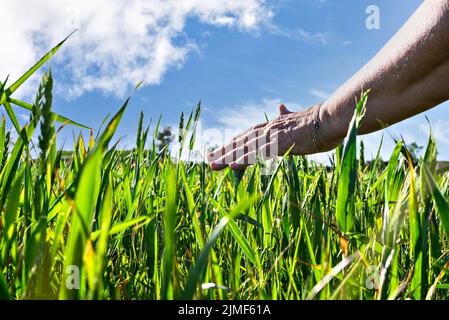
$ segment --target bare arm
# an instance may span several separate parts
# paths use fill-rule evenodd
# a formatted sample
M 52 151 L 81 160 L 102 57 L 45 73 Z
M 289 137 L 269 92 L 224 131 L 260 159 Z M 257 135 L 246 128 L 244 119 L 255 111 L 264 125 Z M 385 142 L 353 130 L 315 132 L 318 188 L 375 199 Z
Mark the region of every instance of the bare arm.
M 372 89 L 367 106 L 366 116 L 362 124 L 361 133 L 365 134 L 381 129 L 383 124 L 391 125 L 405 119 L 429 109 L 449 99 L 449 0 L 426 0 L 409 20 L 375 57 L 332 95 L 323 105 L 320 111 L 320 118 L 323 123 L 323 135 L 331 140 L 334 136 L 339 142 L 345 136 L 348 125 L 354 109 L 354 98 L 360 96 L 361 90 Z
M 242 169 L 253 163 L 256 155 L 260 153 L 282 155 L 293 145 L 292 154 L 302 155 L 331 150 L 337 146 L 344 138 L 354 111 L 355 100 L 363 90 L 372 89 L 367 104 L 367 109 L 360 133 L 365 134 L 381 129 L 386 125 L 391 125 L 436 106 L 449 99 L 449 0 L 426 0 L 403 27 L 378 53 L 375 57 L 371 60 L 322 104 L 311 108 L 303 112 L 292 113 L 280 105 L 280 117 L 267 123 L 256 126 L 238 136 L 228 145 L 217 149 L 208 156 L 213 169 L 219 170 L 229 166 L 233 169 Z

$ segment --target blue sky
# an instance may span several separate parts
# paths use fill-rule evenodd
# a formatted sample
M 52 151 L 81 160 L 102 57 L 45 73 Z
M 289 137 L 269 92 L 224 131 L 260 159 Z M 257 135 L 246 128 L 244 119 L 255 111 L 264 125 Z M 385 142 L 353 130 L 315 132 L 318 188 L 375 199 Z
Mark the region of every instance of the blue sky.
M 203 102 L 202 127 L 223 129 L 232 126 L 236 131 L 263 120 L 265 111 L 273 117 L 278 103 L 282 102 L 295 111 L 309 106 L 323 100 L 369 60 L 396 32 L 420 4 L 420 0 L 355 0 L 347 1 L 325 0 L 289 0 L 260 2 L 251 1 L 269 12 L 256 27 L 241 25 L 226 25 L 215 19 L 186 13 L 183 24 L 170 39 L 173 46 L 189 48 L 180 59 L 168 64 L 156 80 L 140 89 L 135 93 L 118 132 L 128 142 L 133 140 L 140 110 L 144 111 L 146 119 L 156 119 L 162 112 L 164 125 L 176 124 L 182 111 L 189 112 L 199 99 Z M 76 76 L 72 76 L 74 59 L 63 50 L 61 58 L 52 61 L 52 69 L 58 84 L 54 107 L 55 111 L 97 129 L 104 116 L 117 110 L 130 90 L 132 81 L 128 81 L 123 74 L 106 73 L 109 78 L 125 79 L 122 92 L 100 88 L 78 90 L 76 94 L 68 94 Z M 417 141 L 421 146 L 426 144 L 428 133 L 425 115 L 419 115 L 385 131 L 384 158 L 392 149 L 391 136 L 403 135 L 407 142 Z M 449 145 L 448 130 L 449 119 L 446 105 L 427 112 L 436 133 L 441 158 L 449 159 L 449 152 L 445 151 Z M 365 26 L 366 15 L 365 10 L 368 5 L 376 5 L 380 8 L 381 30 L 368 30 Z M 368 157 L 375 152 L 381 133 L 364 136 L 367 147 Z M 71 139 L 71 127 L 64 130 L 60 142 L 66 138 Z M 82 25 L 73 40 L 77 44 L 83 37 Z M 97 73 L 95 66 L 88 66 L 88 72 Z M 47 39 L 53 39 L 60 35 L 56 33 Z M 123 37 L 117 36 L 114 41 L 122 41 Z M 228 15 L 232 15 L 235 8 L 231 8 Z M 0 65 L 1 77 L 4 71 Z M 321 154 L 320 159 L 327 158 Z

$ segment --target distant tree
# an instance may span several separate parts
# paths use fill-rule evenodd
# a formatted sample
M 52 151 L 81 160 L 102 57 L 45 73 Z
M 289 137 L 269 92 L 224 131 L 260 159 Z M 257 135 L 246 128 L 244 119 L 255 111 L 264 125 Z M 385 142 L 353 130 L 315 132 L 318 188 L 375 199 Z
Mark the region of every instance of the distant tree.
M 174 137 L 172 132 L 172 128 L 169 126 L 167 126 L 157 133 L 157 143 L 158 151 L 161 151 L 165 146 L 169 147 L 169 146 L 173 141 Z
M 422 151 L 423 147 L 424 146 L 419 146 L 415 141 L 407 146 L 414 160 L 415 159 L 419 159 L 421 151 Z

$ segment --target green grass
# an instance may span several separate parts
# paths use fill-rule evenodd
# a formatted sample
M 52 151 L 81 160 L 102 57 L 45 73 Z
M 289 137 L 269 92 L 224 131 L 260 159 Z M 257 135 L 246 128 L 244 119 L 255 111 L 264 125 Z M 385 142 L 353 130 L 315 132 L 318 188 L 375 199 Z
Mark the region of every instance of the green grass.
M 374 161 L 364 163 L 363 146 L 357 159 L 357 131 L 363 116 L 367 93 L 362 96 L 357 106 L 344 144 L 337 149 L 331 166 L 327 167 L 311 162 L 305 157 L 282 157 L 271 176 L 262 175 L 260 164 L 241 172 L 212 172 L 205 163 L 184 162 L 171 156 L 165 149 L 158 153 L 155 142 L 160 120 L 153 126 L 144 127 L 145 120 L 142 114 L 137 127 L 136 147 L 130 151 L 119 150 L 113 137 L 128 104 L 128 99 L 97 135 L 86 142 L 81 135 L 74 142 L 73 152 L 57 150 L 55 120 L 67 125 L 83 126 L 51 112 L 52 98 L 52 80 L 50 72 L 45 73 L 33 104 L 13 99 L 12 94 L 60 48 L 61 43 L 9 88 L 6 82 L 0 85 L 0 102 L 18 134 L 17 140 L 13 142 L 4 117 L 0 126 L 0 299 L 7 299 L 192 299 L 445 299 L 449 297 L 448 269 L 449 199 L 449 173 L 436 169 L 436 146 L 431 134 L 424 157 L 416 158 L 400 140 L 387 163 L 381 161 L 378 154 Z M 184 123 L 184 114 L 180 124 L 183 134 L 178 138 L 184 148 L 193 149 L 200 108 L 198 104 Z M 30 121 L 21 128 L 10 104 L 31 110 Z M 38 135 L 38 147 L 30 143 L 33 133 Z

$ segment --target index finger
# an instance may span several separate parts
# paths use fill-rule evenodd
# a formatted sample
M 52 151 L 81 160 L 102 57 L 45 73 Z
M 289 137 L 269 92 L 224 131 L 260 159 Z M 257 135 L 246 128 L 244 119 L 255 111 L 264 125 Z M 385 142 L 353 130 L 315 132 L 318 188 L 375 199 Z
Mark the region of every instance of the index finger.
M 238 148 L 243 144 L 248 141 L 263 134 L 263 129 L 266 125 L 266 123 L 262 123 L 252 127 L 239 135 L 233 138 L 231 142 L 214 150 L 207 155 L 207 160 L 210 162 L 214 161 L 227 154 Z

